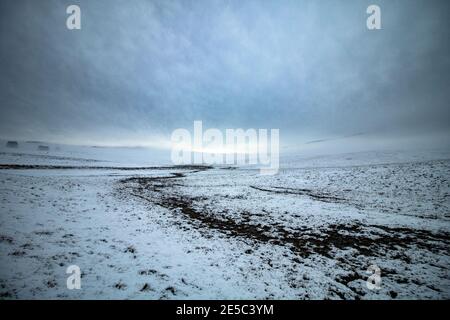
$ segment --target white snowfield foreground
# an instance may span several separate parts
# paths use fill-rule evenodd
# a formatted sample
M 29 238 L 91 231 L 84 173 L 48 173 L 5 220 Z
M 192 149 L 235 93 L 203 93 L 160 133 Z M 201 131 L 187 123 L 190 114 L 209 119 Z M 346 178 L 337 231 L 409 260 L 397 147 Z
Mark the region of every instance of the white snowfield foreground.
M 247 168 L 201 167 L 150 167 L 131 170 L 87 157 L 53 155 L 49 154 L 21 153 L 16 150 L 2 150 L 0 165 L 0 297 L 4 299 L 28 298 L 93 299 L 329 299 L 450 299 L 450 159 L 407 158 L 375 161 L 374 155 L 358 163 L 346 156 L 328 163 L 323 159 L 303 167 L 299 162 L 292 162 L 275 176 L 261 176 L 257 170 Z M 81 289 L 68 290 L 66 268 L 76 264 L 81 270 Z M 375 264 L 381 271 L 380 290 L 371 290 L 367 288 L 368 268 Z

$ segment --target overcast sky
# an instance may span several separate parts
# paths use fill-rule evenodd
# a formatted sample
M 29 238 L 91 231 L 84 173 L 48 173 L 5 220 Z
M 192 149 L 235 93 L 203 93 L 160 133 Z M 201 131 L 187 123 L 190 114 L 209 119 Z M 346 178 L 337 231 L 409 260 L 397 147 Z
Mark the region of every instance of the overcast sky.
M 380 0 L 343 0 L 285 1 L 281 0 L 235 1 L 204 0 L 190 1 L 127 1 L 107 0 L 71 1 L 1 0 L 0 8 L 0 137 L 79 143 L 132 144 L 146 144 L 170 137 L 171 130 L 181 127 L 191 129 L 194 120 L 203 120 L 204 127 L 231 128 L 279 128 L 281 136 L 290 142 L 346 136 L 357 134 L 426 134 L 450 132 L 450 89 L 449 23 L 450 1 Z M 370 31 L 366 29 L 366 7 L 371 4 L 379 4 L 382 14 L 382 30 Z M 66 6 L 78 3 L 82 12 L 82 30 L 66 29 Z

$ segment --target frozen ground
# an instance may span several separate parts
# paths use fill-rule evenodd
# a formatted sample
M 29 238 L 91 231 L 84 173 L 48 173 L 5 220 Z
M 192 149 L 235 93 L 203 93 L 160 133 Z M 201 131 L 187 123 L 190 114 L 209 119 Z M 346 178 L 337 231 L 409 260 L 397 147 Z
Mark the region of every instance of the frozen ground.
M 304 159 L 290 158 L 277 176 L 260 176 L 258 170 L 220 167 L 153 167 L 130 170 L 105 151 L 103 158 L 94 152 L 84 153 L 75 149 L 68 155 L 63 151 L 43 153 L 20 150 L 0 150 L 0 297 L 5 298 L 45 298 L 210 299 L 214 298 L 237 299 L 361 299 L 450 298 L 450 179 L 450 156 L 440 153 L 431 157 L 429 153 L 412 156 L 401 153 L 368 153 Z M 82 290 L 68 290 L 66 268 L 74 263 L 82 270 Z M 381 290 L 369 290 L 366 285 L 369 265 L 377 265 L 381 270 Z

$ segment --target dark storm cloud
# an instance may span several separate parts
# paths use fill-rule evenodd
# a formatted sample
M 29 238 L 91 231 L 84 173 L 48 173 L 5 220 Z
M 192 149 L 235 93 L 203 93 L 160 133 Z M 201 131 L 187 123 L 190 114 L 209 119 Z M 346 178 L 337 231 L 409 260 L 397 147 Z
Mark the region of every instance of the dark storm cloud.
M 449 1 L 324 1 L 104 1 L 7 1 L 0 2 L 0 129 L 0 135 L 8 137 L 50 139 L 62 141 L 140 141 L 160 134 L 165 135 L 177 127 L 191 127 L 194 120 L 203 120 L 206 127 L 233 128 L 239 127 L 280 128 L 282 133 L 293 137 L 305 135 L 321 137 L 342 136 L 363 132 L 392 131 L 420 132 L 449 131 L 449 61 L 448 25 Z M 380 5 L 382 12 L 382 31 L 369 31 L 366 27 L 366 7 L 372 3 Z M 82 12 L 82 30 L 66 30 L 66 7 L 71 4 L 79 4 Z

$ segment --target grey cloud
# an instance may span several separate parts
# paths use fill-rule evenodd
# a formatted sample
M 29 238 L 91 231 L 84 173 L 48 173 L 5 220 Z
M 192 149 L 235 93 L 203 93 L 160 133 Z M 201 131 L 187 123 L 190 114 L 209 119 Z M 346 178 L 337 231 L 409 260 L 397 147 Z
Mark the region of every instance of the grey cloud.
M 393 131 L 418 132 L 449 131 L 449 62 L 448 23 L 449 1 L 326 1 L 145 1 L 141 0 L 127 1 L 30 1 L 1 1 L 0 8 L 0 69 L 0 135 L 9 137 L 51 139 L 61 141 L 104 141 L 144 139 L 153 135 L 166 135 L 178 127 L 191 127 L 194 120 L 203 120 L 206 126 L 222 128 L 248 127 L 259 128 L 279 128 L 295 142 L 295 137 L 305 135 L 321 137 L 340 136 L 362 132 Z M 65 8 L 72 3 L 80 5 L 82 12 L 82 30 L 70 31 L 65 28 Z M 382 31 L 368 31 L 365 26 L 367 5 L 377 3 L 382 9 Z

